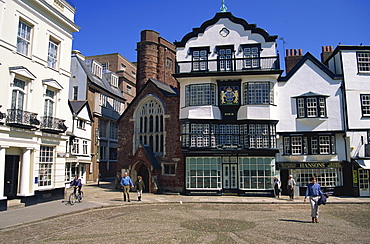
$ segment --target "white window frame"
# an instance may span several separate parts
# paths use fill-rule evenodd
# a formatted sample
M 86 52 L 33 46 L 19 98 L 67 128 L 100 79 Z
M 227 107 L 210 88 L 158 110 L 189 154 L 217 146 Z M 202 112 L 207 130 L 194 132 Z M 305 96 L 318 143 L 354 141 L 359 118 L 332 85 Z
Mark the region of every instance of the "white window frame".
M 17 39 L 17 52 L 21 54 L 26 56 L 30 56 L 31 48 L 31 43 L 33 26 L 25 21 L 21 19 L 20 18 L 18 26 Z
M 58 61 L 58 56 L 60 42 L 55 40 L 55 39 L 50 37 L 49 39 L 48 50 L 48 67 L 49 67 L 53 69 L 57 69 Z
M 208 190 L 212 189 L 213 190 L 217 190 L 222 189 L 221 164 L 221 158 L 217 157 L 186 157 L 186 189 Z
M 360 73 L 369 73 L 370 71 L 370 52 L 358 52 L 357 54 L 357 58 L 358 70 Z
M 38 186 L 41 187 L 49 187 L 51 186 L 53 182 L 53 177 L 52 179 L 53 174 L 54 154 L 54 147 L 46 146 L 40 146 L 39 165 Z
M 366 116 L 366 117 L 370 116 L 370 94 L 361 94 L 360 97 L 361 102 L 361 106 L 362 116 Z
M 321 168 L 319 169 L 305 169 L 293 170 L 292 174 L 294 175 L 296 180 L 297 186 L 301 187 L 305 187 L 311 182 L 310 177 L 315 176 L 317 180 L 317 183 L 319 183 L 321 187 L 332 187 L 343 186 L 343 172 L 342 168 Z

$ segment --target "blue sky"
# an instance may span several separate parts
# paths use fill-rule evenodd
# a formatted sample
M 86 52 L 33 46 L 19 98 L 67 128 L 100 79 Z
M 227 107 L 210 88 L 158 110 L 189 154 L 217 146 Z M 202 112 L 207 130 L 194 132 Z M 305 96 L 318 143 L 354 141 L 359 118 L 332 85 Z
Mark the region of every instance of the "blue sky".
M 140 40 L 140 32 L 146 29 L 155 30 L 164 38 L 171 42 L 178 41 L 194 28 L 198 27 L 204 22 L 213 18 L 216 13 L 220 11 L 222 0 L 87 0 L 72 0 L 76 7 L 75 23 L 81 27 L 80 32 L 74 34 L 73 49 L 80 50 L 82 54 L 86 56 L 113 53 L 119 53 L 132 62 L 136 61 L 136 45 Z M 336 46 L 340 43 L 344 45 L 370 45 L 370 0 L 231 0 L 225 0 L 226 10 L 239 18 L 245 19 L 249 24 L 255 24 L 259 27 L 266 30 L 270 35 L 278 35 L 278 49 L 283 57 L 283 42 L 279 38 L 284 38 L 286 50 L 298 48 L 303 50 L 303 54 L 310 52 L 320 60 L 321 46 Z

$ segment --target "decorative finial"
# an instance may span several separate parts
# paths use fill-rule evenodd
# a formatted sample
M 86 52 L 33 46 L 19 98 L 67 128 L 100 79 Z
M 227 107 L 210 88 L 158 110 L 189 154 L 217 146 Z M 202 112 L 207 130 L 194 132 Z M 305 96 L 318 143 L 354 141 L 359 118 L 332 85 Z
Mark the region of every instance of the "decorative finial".
M 221 12 L 226 12 L 227 10 L 227 6 L 226 8 L 225 2 L 226 1 L 222 0 L 222 4 L 221 9 L 220 7 Z

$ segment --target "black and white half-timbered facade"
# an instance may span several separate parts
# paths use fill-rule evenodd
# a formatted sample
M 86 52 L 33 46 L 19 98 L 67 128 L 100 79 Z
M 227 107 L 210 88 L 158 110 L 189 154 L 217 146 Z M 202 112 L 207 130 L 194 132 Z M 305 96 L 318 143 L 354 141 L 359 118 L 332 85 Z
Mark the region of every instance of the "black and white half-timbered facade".
M 273 178 L 276 173 L 275 155 L 278 151 L 277 145 L 276 126 L 278 119 L 278 113 L 275 99 L 277 80 L 281 73 L 276 47 L 276 36 L 271 36 L 264 30 L 235 17 L 230 12 L 220 12 L 197 28 L 183 37 L 181 41 L 175 43 L 177 50 L 177 68 L 175 76 L 180 84 L 180 117 L 182 132 L 182 143 L 185 165 L 185 193 L 190 194 L 238 194 L 242 195 L 271 194 L 273 187 Z

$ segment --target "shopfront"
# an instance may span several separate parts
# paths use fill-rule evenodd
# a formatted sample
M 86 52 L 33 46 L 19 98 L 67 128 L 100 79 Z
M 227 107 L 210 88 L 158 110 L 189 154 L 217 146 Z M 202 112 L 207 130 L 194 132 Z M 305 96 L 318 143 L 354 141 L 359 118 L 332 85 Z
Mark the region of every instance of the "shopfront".
M 317 182 L 321 185 L 322 190 L 331 194 L 339 194 L 343 193 L 344 181 L 344 169 L 343 171 L 344 162 L 335 161 L 337 162 L 277 162 L 277 168 L 281 173 L 281 178 L 283 190 L 283 194 L 286 187 L 287 181 L 289 175 L 292 175 L 296 182 L 297 194 L 304 197 L 307 185 L 311 182 L 310 179 L 313 175 L 317 178 Z
M 273 195 L 273 178 L 276 174 L 275 167 L 275 157 L 259 157 L 237 156 L 229 156 L 223 155 L 219 156 L 200 157 L 196 156 L 186 157 L 186 178 L 185 176 L 186 190 L 187 194 L 208 194 L 212 195 L 217 194 L 254 195 Z

